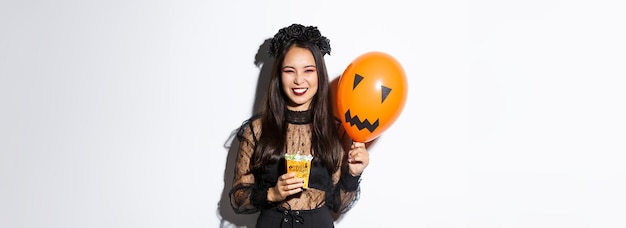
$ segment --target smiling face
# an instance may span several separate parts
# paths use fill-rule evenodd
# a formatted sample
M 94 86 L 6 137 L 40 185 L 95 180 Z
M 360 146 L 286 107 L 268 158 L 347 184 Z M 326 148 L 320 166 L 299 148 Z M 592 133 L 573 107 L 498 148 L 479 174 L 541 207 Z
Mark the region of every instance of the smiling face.
M 317 69 L 313 55 L 309 49 L 293 46 L 286 53 L 281 70 L 281 78 L 282 88 L 284 93 L 288 99 L 287 108 L 294 111 L 304 111 L 309 109 L 312 101 L 318 90 L 318 74 Z

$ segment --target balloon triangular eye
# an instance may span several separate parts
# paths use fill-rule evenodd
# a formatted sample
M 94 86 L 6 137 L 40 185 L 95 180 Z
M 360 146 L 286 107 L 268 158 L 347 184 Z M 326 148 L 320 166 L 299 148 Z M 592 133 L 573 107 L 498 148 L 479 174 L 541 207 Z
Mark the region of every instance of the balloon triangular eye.
M 353 86 L 353 91 L 357 85 L 362 81 L 363 78 L 364 77 L 357 74 L 355 74 L 355 76 Z
M 382 97 L 381 103 L 383 103 L 391 91 L 391 88 L 389 88 L 385 86 L 381 85 Z

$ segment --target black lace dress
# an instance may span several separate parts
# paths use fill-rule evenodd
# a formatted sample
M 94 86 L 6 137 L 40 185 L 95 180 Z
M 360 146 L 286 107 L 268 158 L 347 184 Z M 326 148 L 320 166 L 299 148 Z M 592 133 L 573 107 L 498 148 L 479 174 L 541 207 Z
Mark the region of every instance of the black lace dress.
M 239 214 L 247 214 L 260 212 L 256 227 L 334 227 L 333 218 L 348 211 L 359 198 L 359 186 L 360 176 L 355 177 L 346 172 L 342 172 L 342 167 L 333 173 L 329 173 L 325 167 L 318 163 L 312 163 L 308 189 L 289 197 L 282 202 L 272 203 L 267 201 L 267 190 L 276 185 L 278 177 L 286 172 L 284 158 L 274 164 L 270 164 L 263 170 L 252 170 L 250 164 L 252 155 L 255 151 L 255 147 L 261 133 L 261 118 L 253 117 L 245 122 L 238 131 L 238 138 L 240 142 L 233 185 L 230 194 L 231 204 L 235 212 Z M 297 153 L 305 155 L 311 155 L 311 133 L 312 111 L 300 112 L 288 111 L 287 116 L 287 130 L 286 149 L 283 153 Z M 342 149 L 342 162 L 346 150 Z M 345 168 L 345 163 L 340 165 Z M 338 129 L 342 129 L 338 123 Z

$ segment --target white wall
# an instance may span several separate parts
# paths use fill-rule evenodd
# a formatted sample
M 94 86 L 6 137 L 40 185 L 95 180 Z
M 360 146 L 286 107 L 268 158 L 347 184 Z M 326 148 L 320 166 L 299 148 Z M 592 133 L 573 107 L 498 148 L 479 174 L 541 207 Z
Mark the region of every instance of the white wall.
M 233 227 L 250 225 L 256 215 L 234 215 L 226 199 L 233 170 L 230 134 L 252 113 L 257 95 L 257 79 L 268 70 L 254 61 L 261 44 L 280 28 L 295 22 L 317 26 L 331 41 L 333 54 L 326 59 L 331 76 L 339 76 L 354 57 L 377 49 L 393 55 L 403 64 L 410 83 L 407 104 L 398 121 L 370 148 L 371 163 L 363 177 L 361 201 L 336 226 L 340 227 L 610 227 L 624 227 L 626 210 L 625 117 L 626 36 L 624 32 L 625 8 L 617 1 L 355 1 L 69 1 L 8 1 L 0 4 L 0 227 Z

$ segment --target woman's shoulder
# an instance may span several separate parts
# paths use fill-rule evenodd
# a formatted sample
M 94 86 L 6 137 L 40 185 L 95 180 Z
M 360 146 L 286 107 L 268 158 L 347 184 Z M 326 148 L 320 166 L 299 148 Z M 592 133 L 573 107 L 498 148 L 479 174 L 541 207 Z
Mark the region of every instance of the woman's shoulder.
M 336 127 L 337 130 L 341 133 L 343 131 L 345 131 L 345 129 L 344 129 L 340 118 L 334 116 L 333 119 L 333 123 Z
M 258 113 L 253 115 L 249 118 L 243 121 L 241 125 L 238 130 L 237 136 L 240 138 L 244 136 L 246 134 L 251 134 L 256 135 L 260 133 L 261 125 L 261 115 L 262 114 Z
M 341 119 L 339 117 L 335 116 L 333 116 L 333 122 L 337 125 L 341 125 Z

